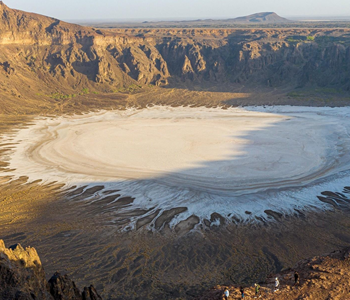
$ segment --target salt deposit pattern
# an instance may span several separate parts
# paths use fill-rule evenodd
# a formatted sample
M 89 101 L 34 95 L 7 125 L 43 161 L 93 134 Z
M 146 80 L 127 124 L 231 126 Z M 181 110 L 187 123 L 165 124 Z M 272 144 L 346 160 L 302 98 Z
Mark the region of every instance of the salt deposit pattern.
M 1 137 L 3 141 L 10 140 L 17 145 L 8 160 L 14 177 L 28 176 L 30 180 L 41 179 L 45 182 L 58 181 L 70 186 L 88 186 L 103 185 L 105 188 L 84 201 L 98 201 L 109 190 L 118 190 L 118 195 L 135 197 L 132 204 L 119 209 L 130 211 L 143 208 L 150 214 L 180 207 L 188 208 L 170 221 L 172 226 L 192 216 L 197 216 L 200 220 L 209 219 L 214 212 L 219 214 L 230 223 L 233 217 L 244 222 L 254 220 L 256 216 L 266 218 L 265 210 L 272 210 L 284 214 L 292 213 L 294 209 L 330 209 L 327 205 L 319 201 L 316 196 L 324 190 L 338 191 L 349 184 L 350 144 L 350 108 L 273 107 L 221 108 L 200 108 L 155 106 L 139 110 L 133 109 L 93 113 L 84 115 L 49 118 L 37 118 L 33 124 L 10 135 Z M 137 220 L 136 215 L 125 228 L 132 229 Z

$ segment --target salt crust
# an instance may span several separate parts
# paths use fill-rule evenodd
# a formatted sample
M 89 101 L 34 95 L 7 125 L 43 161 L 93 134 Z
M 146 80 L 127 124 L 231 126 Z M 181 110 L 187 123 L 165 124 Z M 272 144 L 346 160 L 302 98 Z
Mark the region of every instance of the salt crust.
M 201 108 L 153 106 L 142 110 L 132 109 L 121 111 L 105 111 L 76 116 L 65 116 L 54 118 L 37 118 L 34 124 L 11 135 L 1 137 L 3 141 L 9 140 L 18 144 L 8 160 L 15 176 L 27 176 L 32 180 L 57 181 L 72 185 L 89 185 L 104 184 L 107 189 L 120 189 L 122 194 L 136 197 L 131 209 L 156 207 L 163 210 L 186 205 L 189 210 L 173 220 L 173 225 L 193 214 L 206 219 L 215 211 L 228 218 L 233 214 L 244 220 L 264 215 L 264 209 L 270 209 L 286 213 L 295 208 L 315 207 L 326 209 L 325 204 L 317 200 L 317 194 L 324 190 L 338 190 L 347 184 L 350 155 L 350 140 L 349 136 L 350 120 L 350 108 L 273 107 L 219 108 Z M 246 210 L 251 211 L 251 215 L 244 214 Z

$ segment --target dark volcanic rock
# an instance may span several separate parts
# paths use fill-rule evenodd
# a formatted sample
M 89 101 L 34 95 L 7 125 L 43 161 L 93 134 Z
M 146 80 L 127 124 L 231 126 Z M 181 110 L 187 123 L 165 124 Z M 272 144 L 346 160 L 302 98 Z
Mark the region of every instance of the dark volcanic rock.
M 102 299 L 97 292 L 95 288 L 91 285 L 89 286 L 91 287 L 84 287 L 84 292 L 83 290 L 82 296 L 83 300 L 102 300 Z
M 62 276 L 57 271 L 48 282 L 45 279 L 45 273 L 38 255 L 34 248 L 28 247 L 25 249 L 19 244 L 6 248 L 3 240 L 0 240 L 0 300 L 13 300 L 11 299 L 25 300 L 102 300 L 93 286 L 85 287 L 82 293 L 78 289 L 73 281 L 66 275 Z
M 0 66 L 2 66 L 4 71 L 9 75 L 12 75 L 15 71 L 15 69 L 8 63 L 10 62 L 5 61 L 4 63 L 0 63 Z
M 82 300 L 82 295 L 79 290 L 76 286 L 74 282 L 66 275 L 62 276 L 59 272 L 57 272 L 49 279 L 50 292 L 54 299 L 69 300 Z

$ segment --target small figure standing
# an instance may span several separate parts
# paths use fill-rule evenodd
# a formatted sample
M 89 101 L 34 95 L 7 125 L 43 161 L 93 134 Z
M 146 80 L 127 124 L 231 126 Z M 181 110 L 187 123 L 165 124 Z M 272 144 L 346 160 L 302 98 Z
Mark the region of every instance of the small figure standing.
M 240 288 L 241 296 L 242 300 L 244 297 L 244 290 L 242 286 Z
M 255 288 L 255 297 L 256 299 L 259 294 L 260 292 L 260 285 L 256 283 L 254 284 Z M 260 295 L 259 298 L 261 297 Z
M 224 299 L 227 300 L 228 300 L 229 295 L 229 291 L 227 287 L 224 289 Z
M 299 284 L 299 275 L 297 271 L 295 271 L 294 276 L 295 283 L 293 284 L 295 285 Z
M 280 283 L 277 277 L 275 279 L 275 292 L 279 290 Z

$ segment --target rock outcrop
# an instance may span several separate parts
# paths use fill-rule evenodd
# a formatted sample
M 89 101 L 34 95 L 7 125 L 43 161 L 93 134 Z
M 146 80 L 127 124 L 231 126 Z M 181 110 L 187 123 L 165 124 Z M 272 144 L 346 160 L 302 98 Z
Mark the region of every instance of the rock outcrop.
M 0 240 L 0 299 L 5 300 L 11 300 L 15 299 L 22 300 L 31 300 L 33 299 L 44 300 L 101 300 L 102 299 L 92 285 L 84 288 L 83 293 L 78 289 L 73 281 L 66 275 L 63 276 L 56 272 L 47 283 L 45 277 L 45 273 L 36 250 L 34 248 L 28 247 L 25 249 L 19 244 L 6 248 L 3 240 Z

